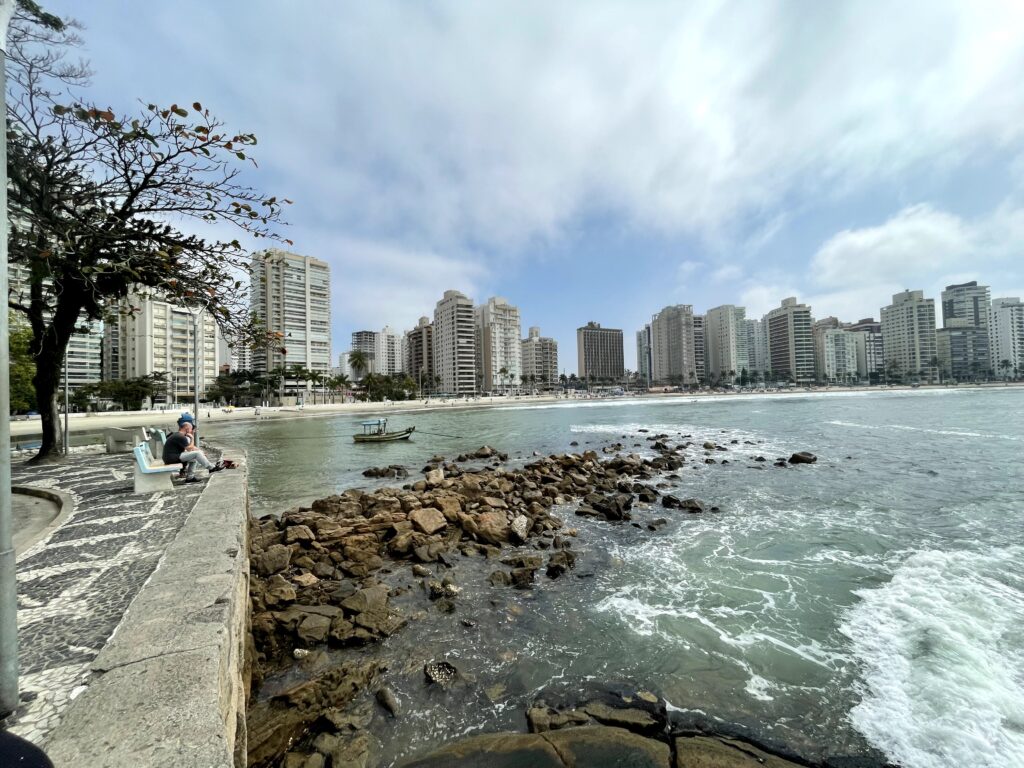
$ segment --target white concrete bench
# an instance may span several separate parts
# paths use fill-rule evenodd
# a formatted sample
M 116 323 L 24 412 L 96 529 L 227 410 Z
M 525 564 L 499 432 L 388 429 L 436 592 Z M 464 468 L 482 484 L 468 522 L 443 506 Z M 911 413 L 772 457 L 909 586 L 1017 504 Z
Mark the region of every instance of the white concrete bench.
M 145 439 L 149 446 L 152 455 L 162 455 L 163 447 L 167 437 L 167 433 L 161 429 L 152 427 L 144 429 L 146 435 Z
M 133 451 L 133 446 L 147 439 L 144 428 L 106 428 L 104 432 L 107 453 L 127 453 Z
M 135 460 L 134 469 L 134 494 L 151 493 L 166 490 L 171 490 L 173 486 L 170 474 L 178 472 L 181 468 L 181 463 L 167 465 L 155 461 L 147 442 L 140 442 L 133 450 Z

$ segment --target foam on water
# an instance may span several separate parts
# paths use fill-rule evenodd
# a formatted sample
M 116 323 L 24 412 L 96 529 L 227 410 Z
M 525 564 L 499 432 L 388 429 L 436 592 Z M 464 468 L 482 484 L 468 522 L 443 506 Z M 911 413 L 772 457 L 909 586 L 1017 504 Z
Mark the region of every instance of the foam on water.
M 980 553 L 967 551 L 920 551 L 907 558 L 883 587 L 857 592 L 862 601 L 846 612 L 841 630 L 850 640 L 863 674 L 863 698 L 850 712 L 850 721 L 874 744 L 907 768 L 943 768 L 956 765 L 977 768 L 1024 766 L 1024 574 L 1024 547 L 1015 546 Z

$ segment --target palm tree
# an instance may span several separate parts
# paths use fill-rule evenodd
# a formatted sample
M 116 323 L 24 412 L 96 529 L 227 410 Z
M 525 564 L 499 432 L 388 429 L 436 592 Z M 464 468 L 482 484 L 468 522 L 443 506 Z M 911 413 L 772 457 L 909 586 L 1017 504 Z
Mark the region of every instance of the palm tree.
M 563 390 L 567 387 L 568 383 L 568 377 L 564 373 L 559 375 L 559 382 L 563 389 Z
M 505 390 L 505 382 L 509 372 L 506 366 L 504 366 L 499 369 L 499 374 L 501 378 L 502 385 L 502 389 Z
M 1012 362 L 1008 359 L 1003 359 L 998 363 L 999 368 L 1003 371 L 1003 375 L 1004 379 L 1008 378 L 1008 372 L 1013 366 Z
M 937 356 L 933 356 L 929 361 L 929 365 L 933 371 L 933 375 L 937 375 L 938 382 L 941 386 L 942 382 L 942 378 L 941 361 Z
M 313 386 L 313 403 L 316 404 L 316 393 L 317 387 L 322 388 L 327 377 L 322 371 L 314 370 L 308 371 L 308 380 Z
M 362 378 L 363 374 L 369 369 L 369 363 L 368 356 L 361 350 L 355 350 L 350 352 L 348 362 L 355 375 L 357 381 Z
M 885 379 L 887 384 L 894 378 L 898 378 L 902 365 L 898 360 L 890 360 L 885 367 Z

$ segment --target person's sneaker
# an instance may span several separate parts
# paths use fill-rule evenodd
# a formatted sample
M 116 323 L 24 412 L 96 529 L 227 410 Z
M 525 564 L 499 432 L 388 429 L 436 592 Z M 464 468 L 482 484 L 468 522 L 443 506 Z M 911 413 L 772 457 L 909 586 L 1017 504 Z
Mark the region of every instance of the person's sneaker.
M 182 478 L 186 476 L 186 472 L 185 468 L 183 468 L 178 471 L 178 478 Z
M 184 483 L 197 483 L 201 482 L 201 478 L 196 477 L 185 478 Z
M 208 470 L 210 474 L 223 470 L 224 466 L 219 462 Z

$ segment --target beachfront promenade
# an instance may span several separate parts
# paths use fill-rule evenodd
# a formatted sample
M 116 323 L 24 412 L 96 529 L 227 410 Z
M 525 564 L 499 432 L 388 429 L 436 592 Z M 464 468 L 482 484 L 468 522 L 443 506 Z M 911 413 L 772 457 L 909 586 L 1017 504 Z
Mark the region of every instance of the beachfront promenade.
M 31 467 L 17 460 L 12 467 L 13 484 L 57 491 L 71 507 L 44 537 L 18 554 L 17 575 L 21 707 L 8 720 L 9 730 L 44 748 L 57 765 L 172 764 L 172 760 L 146 760 L 146 754 L 160 749 L 190 765 L 188 748 L 180 744 L 182 717 L 206 733 L 196 744 L 202 764 L 230 765 L 238 717 L 225 721 L 222 697 L 244 701 L 239 685 L 224 685 L 242 668 L 234 651 L 240 632 L 229 626 L 244 614 L 248 570 L 245 537 L 247 511 L 245 470 L 227 471 L 195 485 L 176 484 L 171 491 L 134 496 L 132 455 L 85 451 L 56 464 Z M 206 664 L 215 672 L 196 675 Z

